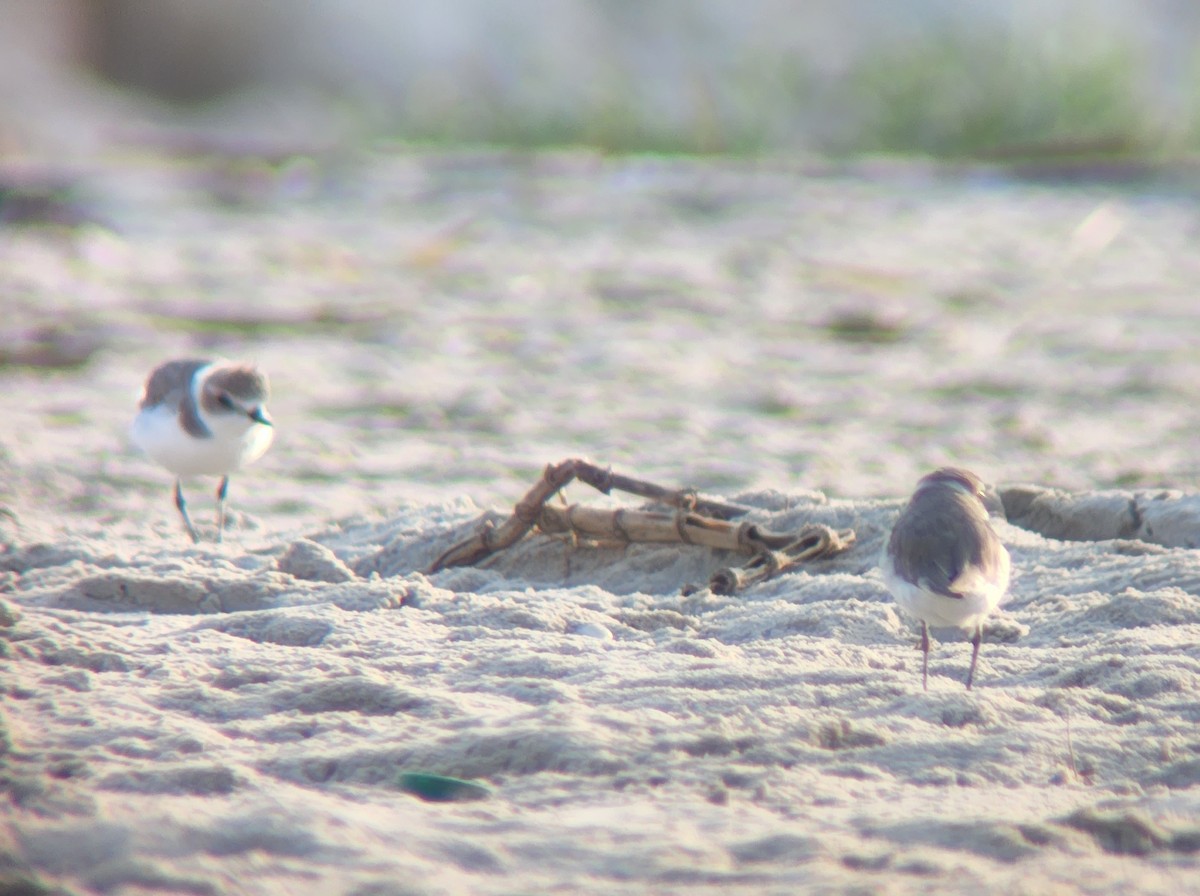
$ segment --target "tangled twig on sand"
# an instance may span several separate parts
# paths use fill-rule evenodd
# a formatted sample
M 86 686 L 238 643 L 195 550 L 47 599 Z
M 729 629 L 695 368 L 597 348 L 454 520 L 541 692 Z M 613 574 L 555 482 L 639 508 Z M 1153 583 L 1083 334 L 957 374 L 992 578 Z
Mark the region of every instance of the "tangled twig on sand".
M 513 515 L 498 525 L 486 525 L 476 534 L 446 551 L 429 567 L 431 573 L 453 566 L 472 565 L 518 542 L 535 526 L 548 534 L 565 534 L 603 542 L 632 543 L 672 543 L 696 545 L 753 555 L 743 566 L 721 568 L 710 578 L 709 587 L 718 594 L 729 594 L 770 578 L 798 564 L 843 552 L 855 543 L 854 530 L 837 530 L 821 525 L 808 525 L 793 533 L 774 533 L 748 522 L 730 522 L 750 509 L 702 498 L 693 491 L 670 489 L 618 474 L 581 459 L 569 459 L 545 468 L 543 476 L 514 508 Z M 548 501 L 575 478 L 606 494 L 615 489 L 635 494 L 676 508 L 674 512 L 643 510 L 591 508 L 579 505 L 547 506 Z

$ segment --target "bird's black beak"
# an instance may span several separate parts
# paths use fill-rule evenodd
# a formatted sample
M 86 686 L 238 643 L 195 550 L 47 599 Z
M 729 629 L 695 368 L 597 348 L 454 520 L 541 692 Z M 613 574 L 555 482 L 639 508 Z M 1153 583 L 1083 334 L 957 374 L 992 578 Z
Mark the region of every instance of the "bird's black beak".
M 257 407 L 248 412 L 248 418 L 254 422 L 268 426 L 274 426 L 271 420 L 266 414 L 262 407 Z

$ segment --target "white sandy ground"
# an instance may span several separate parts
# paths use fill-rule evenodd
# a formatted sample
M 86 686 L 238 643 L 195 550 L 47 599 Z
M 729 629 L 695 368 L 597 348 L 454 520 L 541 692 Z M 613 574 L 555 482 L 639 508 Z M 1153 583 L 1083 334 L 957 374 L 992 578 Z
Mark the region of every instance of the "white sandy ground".
M 3 703 L 0 880 L 11 892 L 369 894 L 588 892 L 1186 893 L 1200 880 L 1200 522 L 1194 436 L 1200 417 L 1200 215 L 1193 197 L 1168 183 L 1135 189 L 1033 187 L 979 178 L 817 176 L 789 166 L 479 155 L 348 160 L 301 185 L 268 179 L 237 209 L 212 203 L 209 190 L 225 168 L 142 157 L 86 173 L 89 199 L 117 230 L 0 231 L 1 335 L 9 355 L 57 341 L 96 349 L 83 368 L 55 371 L 0 367 Z M 479 568 L 420 572 L 490 508 L 509 509 L 548 463 L 575 455 L 747 504 L 774 530 L 817 520 L 858 531 L 854 550 L 730 597 L 680 592 L 730 559 L 698 548 L 586 549 L 539 537 Z M 924 694 L 914 625 L 892 605 L 874 565 L 884 533 L 919 474 L 953 460 L 1001 482 L 1012 521 L 1002 533 L 1014 556 L 1013 596 L 987 629 L 975 691 L 962 689 L 970 648 L 960 633 L 940 632 Z M 124 436 L 141 376 L 163 356 L 210 351 L 260 361 L 272 374 L 279 441 L 261 464 L 232 479 L 233 528 L 223 546 L 187 543 L 170 504 L 170 478 L 135 453 Z M 405 770 L 472 778 L 492 791 L 483 802 L 425 803 L 395 787 Z M 189 484 L 194 520 L 211 535 L 213 481 Z M 844 339 L 857 316 L 880 343 Z

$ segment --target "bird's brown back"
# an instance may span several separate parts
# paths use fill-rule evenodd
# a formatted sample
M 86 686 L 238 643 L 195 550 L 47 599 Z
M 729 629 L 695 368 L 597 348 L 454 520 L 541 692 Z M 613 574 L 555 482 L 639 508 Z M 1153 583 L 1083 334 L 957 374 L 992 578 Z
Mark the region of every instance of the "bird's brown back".
M 182 427 L 191 435 L 202 438 L 211 436 L 211 432 L 198 417 L 192 402 L 183 401 L 188 394 L 194 372 L 212 362 L 204 359 L 184 359 L 165 362 L 157 367 L 148 378 L 140 405 L 141 410 L 160 404 L 177 409 Z
M 923 585 L 939 595 L 959 599 L 964 595 L 954 590 L 953 583 L 968 565 L 978 566 L 990 579 L 1002 564 L 1003 545 L 990 525 L 987 512 L 978 498 L 951 487 L 937 487 L 918 491 L 902 512 L 892 531 L 888 551 L 897 574 L 910 583 Z

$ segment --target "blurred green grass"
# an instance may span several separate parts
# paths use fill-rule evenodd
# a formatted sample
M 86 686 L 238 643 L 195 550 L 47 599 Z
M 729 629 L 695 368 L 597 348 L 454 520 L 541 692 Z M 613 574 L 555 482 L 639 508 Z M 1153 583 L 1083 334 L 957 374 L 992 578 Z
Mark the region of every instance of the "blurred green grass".
M 881 44 L 857 55 L 835 79 L 795 56 L 729 57 L 673 74 L 673 93 L 678 101 L 668 112 L 643 99 L 639 73 L 616 57 L 582 99 L 566 106 L 529 101 L 521 92 L 491 94 L 485 104 L 473 104 L 471 86 L 421 104 L 389 124 L 395 136 L 422 144 L 482 144 L 525 149 L 583 145 L 608 153 L 725 154 L 745 156 L 794 151 L 841 157 L 888 155 L 999 162 L 1174 159 L 1200 152 L 1200 55 L 1170 99 L 1152 82 L 1152 64 L 1140 42 L 1103 29 L 1079 29 L 1086 38 L 960 23 L 924 29 L 919 35 Z
M 853 151 L 927 155 L 952 158 L 1014 159 L 1045 156 L 1141 156 L 1167 148 L 1172 136 L 1153 111 L 1140 76 L 1145 64 L 1131 47 L 1108 46 L 1086 51 L 1077 46 L 1052 48 L 982 32 L 932 35 L 920 44 L 893 48 L 867 58 L 856 67 L 847 86 L 848 100 L 866 113 Z
M 100 0 L 64 7 L 36 28 L 38 6 L 13 4 L 28 13 L 0 44 L 9 57 L 44 34 L 75 32 L 86 37 L 60 61 L 92 84 L 150 96 L 174 123 L 216 133 L 228 151 L 293 158 L 305 148 L 384 139 L 440 149 L 468 145 L 524 150 L 582 146 L 611 154 L 793 155 L 839 158 L 879 155 L 996 162 L 1129 160 L 1156 163 L 1194 156 L 1200 148 L 1200 11 L 1182 0 L 1142 5 L 1133 0 L 1022 0 L 1012 3 L 857 0 L 796 5 L 783 0 L 752 0 L 736 5 L 714 0 L 564 0 L 546 5 L 520 0 L 418 0 L 397 6 L 366 0 L 314 0 L 299 7 L 282 0 L 248 6 L 229 0 L 201 4 Z M 21 75 L 37 109 L 54 107 L 52 69 L 6 64 L 0 52 L 0 74 Z M 0 111 L 0 136 L 20 145 L 31 119 L 18 108 Z

